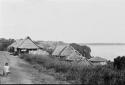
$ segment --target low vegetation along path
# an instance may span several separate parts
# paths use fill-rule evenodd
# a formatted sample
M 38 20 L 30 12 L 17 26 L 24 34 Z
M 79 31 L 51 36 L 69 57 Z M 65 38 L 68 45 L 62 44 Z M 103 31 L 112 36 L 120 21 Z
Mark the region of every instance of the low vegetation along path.
M 55 79 L 53 76 L 49 75 L 48 75 L 44 73 L 39 74 L 38 71 L 33 68 L 32 67 L 31 65 L 21 59 L 17 56 L 10 55 L 8 52 L 0 52 L 0 58 L 1 58 L 3 62 L 1 63 L 5 62 L 9 62 L 11 68 L 10 69 L 11 72 L 7 77 L 1 76 L 1 80 L 0 78 L 2 84 L 58 84 L 63 83 L 61 84 L 66 84 L 66 82 L 64 83 L 60 81 Z M 38 81 L 36 77 L 40 77 L 38 76 L 41 75 L 43 76 L 39 78 L 41 79 L 38 78 Z

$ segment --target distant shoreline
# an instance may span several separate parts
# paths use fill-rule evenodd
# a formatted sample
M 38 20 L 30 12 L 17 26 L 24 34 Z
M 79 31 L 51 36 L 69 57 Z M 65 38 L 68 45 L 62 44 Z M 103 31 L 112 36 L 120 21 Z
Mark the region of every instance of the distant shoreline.
M 80 45 L 125 45 L 125 43 L 80 43 Z

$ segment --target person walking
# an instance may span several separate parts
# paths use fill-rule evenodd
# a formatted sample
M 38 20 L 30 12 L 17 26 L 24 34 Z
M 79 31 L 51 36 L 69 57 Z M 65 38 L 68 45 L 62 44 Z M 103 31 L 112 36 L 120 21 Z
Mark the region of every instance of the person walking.
M 10 71 L 10 67 L 8 63 L 5 63 L 4 68 L 4 74 L 3 75 L 7 77 L 7 75 L 8 75 Z

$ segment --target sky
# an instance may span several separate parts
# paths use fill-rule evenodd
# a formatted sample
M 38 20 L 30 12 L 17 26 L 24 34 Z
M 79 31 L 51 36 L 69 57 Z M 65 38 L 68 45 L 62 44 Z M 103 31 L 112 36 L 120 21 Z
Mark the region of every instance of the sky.
M 25 38 L 26 36 L 30 36 L 32 40 L 56 41 L 72 42 L 81 43 L 125 43 L 125 0 L 0 0 L 0 38 L 12 38 L 16 39 Z

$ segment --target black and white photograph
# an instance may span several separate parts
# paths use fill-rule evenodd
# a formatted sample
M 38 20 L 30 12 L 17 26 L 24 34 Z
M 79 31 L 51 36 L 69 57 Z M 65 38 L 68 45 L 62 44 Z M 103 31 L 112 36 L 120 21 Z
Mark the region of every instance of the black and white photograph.
M 95 85 L 125 85 L 125 0 L 0 0 L 0 84 L 72 84 Z

